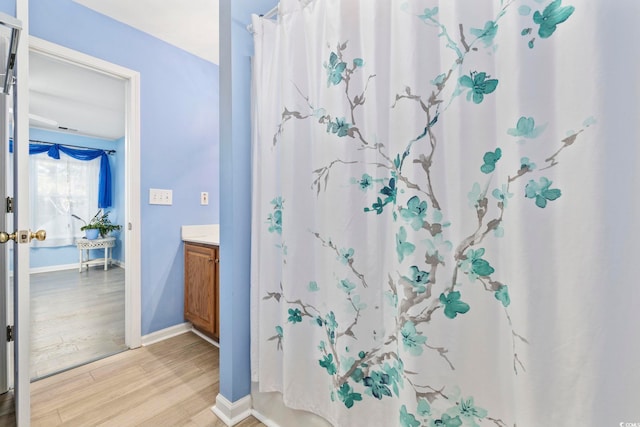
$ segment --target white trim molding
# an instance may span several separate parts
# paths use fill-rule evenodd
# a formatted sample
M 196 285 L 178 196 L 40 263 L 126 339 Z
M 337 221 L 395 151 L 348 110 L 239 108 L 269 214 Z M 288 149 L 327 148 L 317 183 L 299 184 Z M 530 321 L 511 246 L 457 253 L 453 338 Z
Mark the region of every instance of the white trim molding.
M 191 330 L 193 333 L 214 346 L 219 348 L 220 347 L 218 342 L 217 342 L 212 338 L 208 336 L 196 329 L 197 328 L 192 327 Z
M 252 409 L 251 413 L 254 418 L 255 418 L 263 424 L 268 427 L 282 427 L 282 426 L 266 416 L 260 412 L 254 409 Z
M 142 346 L 147 346 L 167 339 L 190 331 L 193 329 L 191 323 L 187 322 L 180 324 L 176 325 L 142 336 L 141 341 Z
M 230 427 L 234 426 L 251 415 L 252 413 L 252 402 L 251 395 L 248 395 L 232 403 L 219 393 L 216 398 L 216 403 L 211 409 L 214 414 L 225 424 Z
M 126 185 L 125 208 L 126 223 L 124 229 L 126 234 L 124 252 L 126 256 L 126 262 L 129 267 L 125 269 L 125 344 L 130 348 L 138 348 L 141 343 L 141 233 L 140 206 L 140 73 L 135 71 L 36 37 L 30 36 L 28 42 L 28 46 L 30 50 L 47 56 L 117 78 L 122 79 L 125 87 L 125 181 Z

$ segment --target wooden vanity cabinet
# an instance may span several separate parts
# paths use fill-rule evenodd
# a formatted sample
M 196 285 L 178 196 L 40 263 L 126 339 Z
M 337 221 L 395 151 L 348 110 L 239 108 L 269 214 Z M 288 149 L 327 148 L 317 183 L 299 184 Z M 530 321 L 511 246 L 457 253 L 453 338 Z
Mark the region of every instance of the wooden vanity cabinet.
M 219 339 L 219 247 L 215 246 L 185 242 L 184 249 L 184 316 L 196 329 L 217 340 Z

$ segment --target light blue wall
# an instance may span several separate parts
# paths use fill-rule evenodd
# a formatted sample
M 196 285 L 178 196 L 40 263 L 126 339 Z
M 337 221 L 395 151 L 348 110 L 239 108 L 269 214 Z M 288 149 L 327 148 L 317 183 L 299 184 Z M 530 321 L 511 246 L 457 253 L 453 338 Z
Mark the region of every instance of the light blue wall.
M 253 40 L 246 27 L 250 22 L 250 13 L 265 13 L 278 3 L 274 0 L 220 0 L 220 110 L 221 122 L 231 124 L 220 129 L 220 182 L 224 183 L 220 195 L 221 235 L 220 298 L 226 303 L 220 305 L 220 393 L 232 403 L 250 393 L 250 257 L 251 197 L 251 132 L 250 96 L 251 80 L 250 57 L 253 53 Z
M 183 294 L 174 284 L 182 281 L 182 246 L 172 243 L 178 239 L 179 225 L 218 222 L 218 205 L 215 201 L 220 197 L 221 247 L 221 322 L 220 393 L 232 402 L 250 393 L 249 282 L 250 258 L 250 57 L 253 47 L 251 36 L 246 30 L 251 13 L 264 13 L 276 5 L 276 0 L 220 0 L 221 67 L 220 72 L 220 114 L 222 123 L 230 123 L 220 130 L 220 159 L 217 152 L 218 112 L 217 80 L 219 70 L 141 34 L 132 29 L 87 10 L 67 0 L 40 2 L 31 6 L 31 27 L 34 35 L 140 71 L 142 76 L 142 95 L 143 309 L 143 334 L 179 323 L 181 319 Z M 146 189 L 151 188 L 174 188 L 174 207 L 146 206 Z M 210 191 L 211 204 L 208 209 L 200 207 L 191 195 L 196 182 L 208 187 L 195 190 Z M 175 147 L 190 147 L 182 153 L 175 152 Z M 219 191 L 217 182 L 225 183 Z M 182 196 L 176 189 L 186 190 Z
M 29 132 L 29 139 L 64 144 L 75 145 L 90 148 L 111 149 L 116 150 L 115 154 L 109 156 L 112 178 L 112 185 L 114 197 L 112 207 L 108 208 L 110 218 L 113 223 L 122 225 L 124 221 L 124 184 L 123 180 L 124 170 L 124 139 L 112 141 L 82 136 L 31 128 Z M 30 248 L 30 267 L 35 268 L 78 263 L 78 252 L 75 246 L 65 246 L 53 248 Z M 116 235 L 118 241 L 113 252 L 113 259 L 122 260 L 122 232 Z M 103 257 L 103 251 L 96 252 L 92 251 L 90 257 Z M 78 228 L 83 225 L 80 221 L 76 222 Z M 84 218 L 87 222 L 90 218 Z M 32 224 L 32 228 L 38 225 Z
M 15 17 L 16 13 L 16 1 L 14 0 L 0 0 L 0 11 L 9 15 Z
M 183 322 L 183 247 L 180 237 L 180 226 L 184 224 L 207 224 L 219 222 L 219 168 L 218 145 L 219 121 L 218 66 L 114 20 L 101 15 L 70 0 L 43 1 L 35 0 L 30 2 L 30 31 L 32 35 L 140 72 L 141 78 L 141 227 L 142 333 L 146 334 Z M 173 189 L 173 206 L 148 205 L 148 188 Z M 15 16 L 15 4 L 13 0 L 0 0 L 0 10 Z M 204 207 L 199 204 L 200 191 L 209 191 L 210 204 Z

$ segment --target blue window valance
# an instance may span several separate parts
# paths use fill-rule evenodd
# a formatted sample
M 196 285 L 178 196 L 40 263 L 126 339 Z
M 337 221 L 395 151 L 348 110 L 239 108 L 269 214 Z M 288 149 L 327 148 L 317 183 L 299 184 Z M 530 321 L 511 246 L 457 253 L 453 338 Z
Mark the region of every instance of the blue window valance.
M 80 149 L 72 148 L 57 144 L 45 144 L 29 143 L 29 155 L 45 153 L 50 157 L 56 159 L 60 159 L 60 152 L 78 160 L 88 161 L 100 157 L 99 189 L 98 196 L 98 208 L 109 208 L 112 204 L 112 190 L 110 166 L 108 156 L 105 150 L 97 149 Z

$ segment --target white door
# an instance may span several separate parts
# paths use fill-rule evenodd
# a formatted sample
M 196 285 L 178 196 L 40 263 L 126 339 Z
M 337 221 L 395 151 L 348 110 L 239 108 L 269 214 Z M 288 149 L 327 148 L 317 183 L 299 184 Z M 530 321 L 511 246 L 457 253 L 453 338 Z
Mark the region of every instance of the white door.
M 10 265 L 13 252 L 10 241 L 0 244 L 0 277 L 2 281 L 0 289 L 0 393 L 6 393 L 9 389 L 8 362 L 9 358 L 8 349 L 8 342 L 4 337 L 2 332 L 7 330 L 7 326 L 12 324 L 12 305 L 9 301 L 12 276 Z M 0 223 L 0 231 L 6 232 L 12 228 L 11 215 L 6 213 L 6 202 L 9 192 L 7 176 L 11 169 L 8 150 L 9 127 L 8 112 L 11 99 L 6 95 L 0 95 L 0 127 L 2 135 L 0 137 L 0 165 L 2 169 L 0 176 L 0 209 L 2 213 L 2 219 Z M 0 55 L 4 54 L 4 46 L 0 44 Z
M 7 344 L 6 330 L 0 330 L 0 363 L 0 377 L 3 390 L 12 386 L 14 391 L 16 424 L 20 427 L 30 426 L 29 366 L 29 241 L 32 235 L 28 230 L 28 123 L 26 119 L 28 112 L 27 74 L 28 66 L 28 46 L 24 41 L 17 45 L 17 53 L 13 49 L 10 37 L 0 37 L 0 54 L 11 52 L 16 53 L 8 63 L 20 63 L 20 68 L 16 67 L 16 77 L 19 84 L 12 84 L 11 95 L 0 94 L 0 163 L 2 170 L 0 181 L 0 225 L 3 229 L 0 234 L 2 250 L 0 254 L 1 306 L 3 314 L 0 327 L 6 327 L 6 323 L 13 324 L 13 346 Z M 20 26 L 19 21 L 3 15 L 2 23 L 8 22 L 10 26 Z M 9 135 L 14 139 L 12 154 L 9 153 Z M 19 15 L 23 14 L 25 3 L 17 4 Z M 11 197 L 14 201 L 12 210 L 8 208 L 7 197 Z M 13 126 L 9 122 L 9 107 L 13 110 Z M 6 90 L 10 85 L 2 86 Z M 12 316 L 6 314 L 13 311 Z M 16 101 L 19 94 L 20 102 Z

